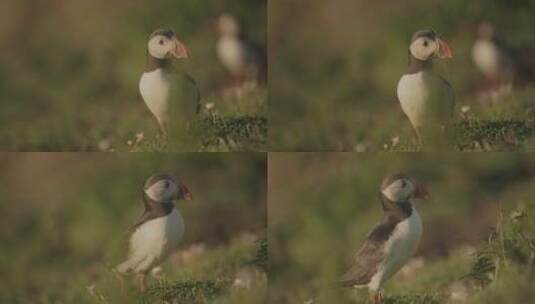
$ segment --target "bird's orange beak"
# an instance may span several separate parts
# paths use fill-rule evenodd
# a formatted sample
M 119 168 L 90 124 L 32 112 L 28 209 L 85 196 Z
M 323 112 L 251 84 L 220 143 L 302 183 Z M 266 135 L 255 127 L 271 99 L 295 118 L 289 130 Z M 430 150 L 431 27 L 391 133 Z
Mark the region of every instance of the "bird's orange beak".
M 415 183 L 416 187 L 414 198 L 427 199 L 429 198 L 429 192 L 428 192 L 426 187 L 419 183 Z
M 171 51 L 172 54 L 175 58 L 180 59 L 185 59 L 189 58 L 189 54 L 188 50 L 185 45 L 176 38 L 173 39 L 175 46 Z
M 437 53 L 438 57 L 441 58 L 451 58 L 453 57 L 453 53 L 452 50 L 448 44 L 444 41 L 439 38 L 437 38 L 437 39 L 439 46 Z
M 181 185 L 181 189 L 182 199 L 189 201 L 193 199 L 192 194 L 190 190 L 185 185 Z

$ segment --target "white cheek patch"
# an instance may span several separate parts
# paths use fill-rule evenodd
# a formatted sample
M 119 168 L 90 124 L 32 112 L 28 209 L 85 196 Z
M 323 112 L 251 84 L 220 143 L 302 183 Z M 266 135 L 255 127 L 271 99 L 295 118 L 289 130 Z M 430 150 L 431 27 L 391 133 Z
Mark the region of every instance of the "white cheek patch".
M 435 47 L 427 46 L 429 47 L 424 47 L 423 45 L 424 41 L 422 40 L 425 38 L 417 38 L 410 46 L 410 51 L 413 56 L 418 59 L 423 61 L 427 60 L 431 57 L 433 53 L 437 51 L 438 45 L 439 44 L 434 42 L 430 41 L 434 46 Z
M 167 47 L 168 43 L 165 43 L 161 45 L 159 43 L 160 40 L 165 38 L 157 36 L 149 40 L 148 45 L 148 50 L 151 55 L 152 56 L 159 59 L 164 59 L 166 56 L 168 52 Z
M 167 201 L 171 200 L 178 189 L 175 183 L 168 181 L 169 183 L 169 187 L 165 188 L 165 182 L 167 181 L 159 181 L 144 191 L 152 200 L 159 202 Z
M 382 190 L 383 195 L 389 199 L 391 201 L 395 202 L 405 200 L 409 198 L 412 192 L 413 194 L 414 191 L 414 187 L 412 183 L 407 181 L 405 181 L 406 183 L 405 187 L 402 187 L 402 180 L 398 180 L 387 187 L 386 189 Z

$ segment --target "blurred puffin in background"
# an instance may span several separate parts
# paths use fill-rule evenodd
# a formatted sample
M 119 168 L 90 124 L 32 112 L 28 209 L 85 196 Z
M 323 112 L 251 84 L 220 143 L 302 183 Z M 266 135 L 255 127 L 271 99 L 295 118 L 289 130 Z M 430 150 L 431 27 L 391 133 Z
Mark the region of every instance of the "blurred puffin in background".
M 232 79 L 233 86 L 240 87 L 249 84 L 255 86 L 266 81 L 267 64 L 266 53 L 264 49 L 247 39 L 242 33 L 239 22 L 231 14 L 225 13 L 218 17 L 216 23 L 218 38 L 216 46 L 217 58 L 227 71 Z
M 535 47 L 512 47 L 506 43 L 505 39 L 497 32 L 492 24 L 488 22 L 481 22 L 478 27 L 477 32 L 477 36 L 472 49 L 472 58 L 475 65 L 485 79 L 484 92 L 481 96 L 482 100 L 496 102 L 511 94 L 514 86 L 523 86 L 535 81 Z
M 482 98 L 485 100 L 495 100 L 511 93 L 515 74 L 515 68 L 511 50 L 506 45 L 502 39 L 496 34 L 493 26 L 487 22 L 482 22 L 479 26 L 477 32 L 477 38 L 472 49 L 472 58 L 476 67 L 481 73 L 485 79 L 485 83 Z

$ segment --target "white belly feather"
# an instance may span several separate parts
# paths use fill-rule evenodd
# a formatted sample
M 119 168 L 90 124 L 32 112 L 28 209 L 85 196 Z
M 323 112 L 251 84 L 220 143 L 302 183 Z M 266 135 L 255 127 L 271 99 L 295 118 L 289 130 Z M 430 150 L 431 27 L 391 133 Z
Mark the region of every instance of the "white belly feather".
M 221 37 L 217 43 L 216 50 L 217 48 L 217 54 L 223 65 L 232 73 L 236 74 L 242 72 L 245 68 L 246 64 L 246 59 L 245 48 L 241 42 L 237 37 Z
M 144 72 L 139 83 L 139 87 L 141 95 L 150 110 L 157 119 L 160 124 L 167 121 L 167 117 L 168 101 L 171 89 L 169 81 L 165 77 L 164 73 L 162 69 L 157 69 L 151 72 Z
M 183 218 L 177 209 L 174 209 L 169 215 L 151 220 L 139 226 L 133 234 L 130 240 L 130 256 L 128 260 L 117 267 L 118 271 L 122 273 L 133 271 L 137 273 L 142 272 L 146 272 L 163 261 L 169 254 L 177 248 L 184 233 L 185 228 Z
M 385 245 L 385 258 L 383 262 L 380 266 L 377 273 L 372 278 L 368 285 L 369 289 L 375 291 L 379 290 L 384 282 L 390 278 L 396 273 L 410 260 L 416 249 L 421 238 L 422 232 L 422 224 L 421 219 L 415 208 L 410 217 L 399 223 L 397 225 L 389 239 Z
M 412 124 L 417 127 L 421 126 L 425 118 L 425 113 L 426 103 L 428 100 L 430 93 L 426 85 L 423 72 L 419 72 L 419 73 L 403 75 L 398 84 L 397 93 L 403 112 L 407 115 Z
M 498 75 L 500 66 L 500 56 L 499 51 L 495 45 L 490 41 L 484 40 L 480 40 L 475 43 L 472 52 L 472 56 L 474 61 L 476 65 L 486 77 L 495 77 Z

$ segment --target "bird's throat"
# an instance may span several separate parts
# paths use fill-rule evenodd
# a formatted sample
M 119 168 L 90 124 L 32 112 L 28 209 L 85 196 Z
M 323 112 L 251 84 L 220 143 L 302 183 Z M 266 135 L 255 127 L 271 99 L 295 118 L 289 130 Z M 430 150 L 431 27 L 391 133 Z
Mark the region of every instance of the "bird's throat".
M 430 59 L 424 61 L 416 58 L 409 52 L 409 63 L 408 68 L 406 72 L 406 74 L 414 74 L 427 70 L 431 70 L 432 68 L 432 60 Z
M 161 68 L 164 68 L 170 65 L 170 59 L 162 59 L 156 58 L 152 56 L 149 54 L 147 54 L 147 59 L 145 67 L 144 72 L 151 72 Z

